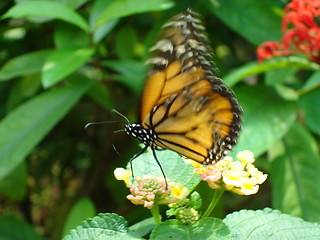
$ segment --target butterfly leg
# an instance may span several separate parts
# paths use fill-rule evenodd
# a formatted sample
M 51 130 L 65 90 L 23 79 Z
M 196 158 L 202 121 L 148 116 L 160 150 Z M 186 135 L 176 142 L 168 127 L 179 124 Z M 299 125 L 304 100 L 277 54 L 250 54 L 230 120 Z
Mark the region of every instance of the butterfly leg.
M 168 188 L 168 184 L 167 183 L 165 174 L 163 169 L 158 159 L 157 158 L 156 153 L 154 148 L 152 148 L 152 152 L 155 159 L 158 165 L 159 166 L 165 181 L 166 187 L 166 191 Z
M 148 147 L 148 145 L 145 145 L 142 149 L 129 160 L 131 173 L 132 173 L 132 184 L 134 180 L 134 176 L 133 167 L 132 161 L 138 157 L 146 151 Z

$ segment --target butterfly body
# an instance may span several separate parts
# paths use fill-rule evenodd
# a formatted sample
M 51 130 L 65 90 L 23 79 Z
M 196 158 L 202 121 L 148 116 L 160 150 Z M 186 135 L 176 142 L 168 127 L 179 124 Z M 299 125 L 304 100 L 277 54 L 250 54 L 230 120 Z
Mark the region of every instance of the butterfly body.
M 156 133 L 154 132 L 152 128 L 146 129 L 140 124 L 136 123 L 132 123 L 134 124 L 126 124 L 125 127 L 125 132 L 130 135 L 136 138 L 141 141 L 141 142 L 147 146 L 152 146 L 154 149 L 155 147 L 155 140 L 157 137 Z
M 204 164 L 212 164 L 220 159 L 228 153 L 236 142 L 239 134 L 242 110 L 232 90 L 227 87 L 216 75 L 216 69 L 211 60 L 212 52 L 206 35 L 197 14 L 189 9 L 184 12 L 175 16 L 163 26 L 158 42 L 150 49 L 155 55 L 146 62 L 153 65 L 142 94 L 140 120 L 139 124 L 127 124 L 125 129 L 128 134 L 137 138 L 147 146 L 150 146 L 153 150 L 159 147 L 172 150 L 186 157 Z

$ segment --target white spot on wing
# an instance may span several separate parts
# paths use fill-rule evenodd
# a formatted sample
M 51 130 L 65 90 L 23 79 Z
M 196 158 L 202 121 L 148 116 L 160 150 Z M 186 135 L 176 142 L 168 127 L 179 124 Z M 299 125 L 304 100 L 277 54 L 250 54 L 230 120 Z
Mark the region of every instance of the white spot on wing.
M 189 14 L 190 15 L 188 15 L 185 17 L 187 21 L 192 22 L 198 23 L 198 24 L 202 22 L 198 19 L 196 18 L 195 18 Z
M 146 61 L 145 64 L 149 64 L 162 65 L 168 65 L 168 60 L 164 58 L 160 57 L 153 57 L 155 58 L 151 58 Z
M 170 51 L 171 54 L 173 50 L 173 46 L 171 41 L 167 39 L 165 39 L 158 41 L 151 49 L 150 47 L 150 51 L 159 50 L 163 52 Z
M 178 59 L 181 55 L 181 54 L 185 53 L 186 50 L 184 45 L 180 45 L 176 47 L 176 51 Z

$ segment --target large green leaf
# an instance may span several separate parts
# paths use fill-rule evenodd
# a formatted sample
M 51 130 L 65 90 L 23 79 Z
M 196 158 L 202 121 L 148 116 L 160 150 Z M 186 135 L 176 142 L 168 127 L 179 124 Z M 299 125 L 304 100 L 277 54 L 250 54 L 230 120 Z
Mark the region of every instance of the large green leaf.
M 44 93 L 36 97 L 21 105 L 3 119 L 0 123 L 0 179 L 2 179 L 21 163 L 21 162 L 39 142 L 70 109 L 86 91 L 90 85 L 88 81 L 80 81 L 75 84 L 65 87 L 58 88 Z
M 316 184 L 320 182 L 320 163 L 319 150 L 316 141 L 306 129 L 297 123 L 296 122 L 284 138 L 283 141 L 284 148 L 283 155 L 275 159 L 272 165 L 272 175 L 273 195 L 272 195 L 274 207 L 284 212 L 301 217 L 309 221 L 320 221 L 320 207 L 319 203 L 320 195 L 320 184 Z
M 299 105 L 303 108 L 305 115 L 305 120 L 309 128 L 316 133 L 320 134 L 320 109 L 319 105 L 320 93 L 319 84 L 320 86 L 320 72 L 316 72 L 309 78 L 304 87 L 304 88 L 298 92 L 303 93 L 299 101 Z
M 26 75 L 17 80 L 13 82 L 12 83 L 10 91 L 9 96 L 6 102 L 6 107 L 7 113 L 11 111 L 23 102 L 24 100 L 29 98 L 35 95 L 39 90 L 42 86 L 41 85 L 41 75 L 39 72 L 38 74 Z
M 155 219 L 152 217 L 143 220 L 129 227 L 129 233 L 135 236 L 141 236 L 141 237 L 146 235 L 151 232 L 151 231 L 154 227 L 156 223 L 155 224 Z
M 53 1 L 57 1 L 61 2 L 65 4 L 69 7 L 73 9 L 77 9 L 78 8 L 85 3 L 89 2 L 91 0 L 50 0 Z
M 171 182 L 180 183 L 184 186 L 191 190 L 195 188 L 195 187 L 200 181 L 198 174 L 194 173 L 194 167 L 190 164 L 185 163 L 185 162 L 181 156 L 174 152 L 169 150 L 163 150 L 159 151 L 156 151 L 156 155 L 167 179 Z M 157 163 L 154 157 L 150 148 L 144 153 L 137 158 L 132 161 L 133 172 L 134 176 L 139 176 L 150 175 L 163 177 L 160 167 Z M 128 163 L 127 169 L 131 170 L 130 169 L 130 165 Z
M 80 48 L 82 48 L 89 45 L 91 40 L 89 34 L 76 27 L 73 25 L 68 24 L 64 22 L 58 22 L 60 23 L 56 24 L 54 35 L 54 39 L 55 47 L 58 49 L 63 49 L 75 47 Z
M 283 214 L 278 211 L 267 208 L 266 209 L 254 211 L 252 210 L 243 210 L 229 214 L 223 221 L 228 226 L 231 231 L 232 236 L 231 240 L 240 240 L 244 239 L 249 240 L 281 240 L 279 239 L 298 240 L 304 239 L 313 240 L 318 240 L 320 235 L 320 225 L 316 223 L 312 223 L 304 221 L 302 219 Z
M 67 48 L 65 49 L 57 49 L 47 58 L 43 68 L 43 86 L 47 88 L 52 86 L 62 80 L 62 79 L 78 69 L 81 66 L 91 57 L 94 52 L 94 50 L 90 48 Z
M 92 201 L 88 198 L 84 198 L 75 203 L 74 205 L 70 211 L 65 222 L 64 227 L 63 235 L 65 235 L 69 233 L 71 229 L 75 228 L 82 223 L 82 221 L 86 220 L 87 218 L 94 217 L 96 213 L 95 207 Z
M 119 239 L 134 240 L 141 239 L 143 238 L 135 237 L 128 233 L 127 221 L 122 217 L 116 214 L 110 213 L 100 214 L 92 219 L 88 219 L 75 229 L 70 232 L 71 233 L 62 239 L 65 240 L 78 240 L 89 239 L 110 240 L 121 240 Z
M 16 218 L 17 217 L 11 216 L 0 216 L 0 239 L 3 240 L 43 240 L 45 239 L 40 236 L 39 236 L 31 226 L 25 222 Z
M 35 73 L 40 73 L 44 63 L 47 57 L 48 57 L 52 50 L 40 50 L 38 51 L 32 52 L 17 56 L 17 57 L 11 59 L 7 62 L 2 67 L 0 70 L 0 81 L 6 81 L 11 79 L 17 77 L 34 74 Z
M 94 42 L 98 42 L 102 40 L 113 28 L 117 23 L 119 19 L 115 18 L 111 20 L 99 25 L 98 27 L 94 27 L 101 14 L 109 5 L 116 1 L 117 0 L 111 0 L 107 1 L 103 0 L 95 0 L 92 9 L 90 12 L 89 23 L 91 28 L 93 32 L 93 40 Z
M 17 4 L 7 11 L 1 18 L 18 18 L 41 17 L 46 17 L 59 19 L 75 25 L 87 32 L 89 28 L 87 22 L 83 18 L 83 17 L 73 10 L 64 4 L 60 2 L 49 1 L 41 0 L 37 0 L 33 1 L 27 1 Z
M 256 156 L 260 155 L 266 151 L 277 141 L 286 134 L 286 133 L 291 126 L 296 117 L 296 110 L 297 112 L 296 102 L 291 101 L 287 101 L 279 97 L 277 93 L 272 88 L 261 85 L 255 86 L 242 86 L 235 89 L 239 101 L 244 110 L 243 125 L 238 144 L 237 144 L 232 153 L 237 153 L 243 150 L 248 150 L 253 151 Z
M 295 74 L 299 71 L 299 68 L 282 68 L 278 69 L 273 69 L 265 72 L 265 83 L 269 86 L 275 86 L 279 84 L 283 84 L 287 82 L 289 82 L 293 79 L 294 79 Z
M 174 240 L 192 239 L 197 240 L 195 239 L 217 240 L 215 239 L 224 240 L 231 239 L 230 231 L 226 225 L 219 219 L 210 217 L 208 218 L 202 219 L 192 225 L 184 225 L 177 220 L 168 220 L 162 223 L 157 225 L 152 232 L 150 238 L 151 240 L 164 239 L 176 239 Z
M 167 0 L 147 0 L 149 1 L 141 0 L 116 0 L 118 1 L 113 1 L 102 13 L 97 21 L 95 25 L 97 27 L 100 25 L 113 19 L 119 18 L 139 13 L 151 11 L 159 11 L 167 9 L 173 6 L 175 4 L 174 3 Z
M 278 40 L 282 37 L 281 30 L 281 16 L 275 12 L 276 7 L 263 0 L 258 1 L 246 0 L 216 0 L 218 1 L 211 0 L 210 10 L 226 24 L 235 31 L 242 36 L 248 41 L 255 45 L 257 45 L 267 40 Z

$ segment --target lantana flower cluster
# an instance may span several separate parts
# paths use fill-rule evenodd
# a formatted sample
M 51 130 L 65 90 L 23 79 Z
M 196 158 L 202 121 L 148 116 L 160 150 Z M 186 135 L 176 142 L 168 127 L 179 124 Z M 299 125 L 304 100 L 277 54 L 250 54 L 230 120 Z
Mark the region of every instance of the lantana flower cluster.
M 259 184 L 262 184 L 267 179 L 267 174 L 265 174 L 260 171 L 252 164 L 255 160 L 252 152 L 246 150 L 238 153 L 237 157 L 239 161 L 235 161 L 230 157 L 226 157 L 223 159 L 212 165 L 205 166 L 201 164 L 197 163 L 192 163 L 195 168 L 195 172 L 199 174 L 202 180 L 207 181 L 209 186 L 214 189 L 223 188 L 241 195 L 249 195 L 257 193 L 259 188 Z
M 274 56 L 284 56 L 296 54 L 302 54 L 312 61 L 320 64 L 320 26 L 319 22 L 320 12 L 320 1 L 310 0 L 293 0 L 284 8 L 284 15 L 282 23 L 282 30 L 284 35 L 280 42 L 269 41 L 262 43 L 257 50 L 257 57 L 260 62 L 264 59 L 272 58 Z
M 114 172 L 115 176 L 117 180 L 123 180 L 129 188 L 131 194 L 127 196 L 127 199 L 131 201 L 134 204 L 138 205 L 142 205 L 148 209 L 152 209 L 155 204 L 166 204 L 173 203 L 177 202 L 186 197 L 189 193 L 188 189 L 180 184 L 171 182 L 169 179 L 164 180 L 164 177 L 157 177 L 150 175 L 146 175 L 142 177 L 135 177 L 134 180 L 137 184 L 132 184 L 130 180 L 131 175 L 131 171 L 121 168 L 117 168 Z

